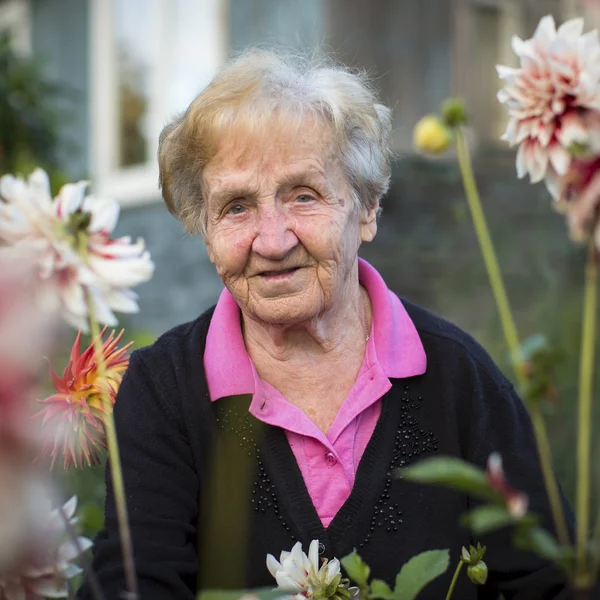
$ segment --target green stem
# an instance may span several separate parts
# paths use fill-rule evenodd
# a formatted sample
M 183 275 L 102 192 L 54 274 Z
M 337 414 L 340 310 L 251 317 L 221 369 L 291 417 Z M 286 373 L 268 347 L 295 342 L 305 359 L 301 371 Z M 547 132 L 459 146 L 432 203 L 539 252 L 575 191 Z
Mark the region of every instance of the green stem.
M 447 594 L 445 600 L 450 600 L 453 594 L 458 578 L 463 566 L 463 560 L 459 560 L 459 562 L 456 569 Z
M 108 394 L 104 393 L 102 397 L 103 406 L 106 417 L 105 425 L 110 469 L 121 541 L 124 569 L 128 594 L 128 600 L 136 600 L 138 596 L 133 549 L 124 488 L 124 482 L 113 414 L 113 408 Z M 93 340 L 96 360 L 100 378 L 106 377 L 106 367 L 102 350 L 103 343 L 101 337 L 98 323 L 95 317 L 91 299 L 88 295 L 88 304 L 90 331 Z
M 458 160 L 469 207 L 491 286 L 497 306 L 504 335 L 510 354 L 519 389 L 524 390 L 527 381 L 518 334 L 489 230 L 482 207 L 474 175 L 467 143 L 462 128 L 455 128 Z M 551 451 L 542 414 L 538 410 L 534 410 L 532 415 L 535 437 L 543 475 L 557 533 L 560 542 L 564 547 L 570 544 L 567 526 L 558 486 L 552 467 Z
M 457 127 L 456 134 L 458 160 L 469 207 L 492 290 L 497 306 L 503 331 L 509 350 L 516 377 L 520 386 L 524 387 L 526 383 L 526 377 L 523 365 L 521 349 L 516 326 L 513 317 L 489 230 L 482 207 L 474 176 L 467 144 L 463 131 Z
M 563 547 L 569 547 L 571 543 L 570 536 L 564 514 L 560 491 L 557 480 L 553 473 L 551 451 L 545 422 L 539 406 L 535 406 L 531 411 L 531 417 L 538 448 L 538 452 L 544 474 L 549 473 L 553 475 L 546 479 L 546 484 L 548 496 L 557 532 L 558 540 Z
M 594 373 L 594 355 L 596 335 L 597 287 L 597 262 L 595 246 L 593 239 L 590 244 L 585 270 L 585 280 L 579 380 L 579 398 L 577 464 L 577 520 L 576 553 L 578 569 L 580 573 L 586 570 L 587 556 L 587 546 L 590 523 L 590 469 L 593 379 Z

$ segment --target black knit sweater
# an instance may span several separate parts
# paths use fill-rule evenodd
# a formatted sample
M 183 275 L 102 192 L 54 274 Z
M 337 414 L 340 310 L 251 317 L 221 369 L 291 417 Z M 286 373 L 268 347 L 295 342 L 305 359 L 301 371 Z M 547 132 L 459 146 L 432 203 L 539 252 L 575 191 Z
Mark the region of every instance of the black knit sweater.
M 134 352 L 115 404 L 115 419 L 120 446 L 141 600 L 181 600 L 193 598 L 197 589 L 271 586 L 275 583 L 264 565 L 267 552 L 277 556 L 300 539 L 306 551 L 311 540 L 319 538 L 323 557 L 340 558 L 356 549 L 371 567 L 373 576 L 392 582 L 401 565 L 414 555 L 428 549 L 450 548 L 452 564 L 448 572 L 428 586 L 418 598 L 437 600 L 444 598 L 462 546 L 479 540 L 488 547 L 485 559 L 490 571 L 488 583 L 477 588 L 462 574 L 454 596 L 455 600 L 496 599 L 501 591 L 507 600 L 565 599 L 570 597 L 556 571 L 535 556 L 514 550 L 507 530 L 475 540 L 459 524 L 460 516 L 473 505 L 466 495 L 396 479 L 395 469 L 436 454 L 460 457 L 484 468 L 491 452 L 500 451 L 511 486 L 529 493 L 531 509 L 550 520 L 529 417 L 515 391 L 482 348 L 463 331 L 418 307 L 404 302 L 425 347 L 428 365 L 425 375 L 392 381 L 392 387 L 383 400 L 382 414 L 360 463 L 352 493 L 326 530 L 315 510 L 283 430 L 263 424 L 247 413 L 250 397 L 242 396 L 210 402 L 203 370 L 203 355 L 212 309 L 194 321 L 168 331 L 151 346 Z M 119 597 L 125 587 L 111 483 L 107 473 L 106 529 L 96 539 L 93 565 L 108 600 Z M 82 600 L 94 597 L 86 583 L 78 594 Z

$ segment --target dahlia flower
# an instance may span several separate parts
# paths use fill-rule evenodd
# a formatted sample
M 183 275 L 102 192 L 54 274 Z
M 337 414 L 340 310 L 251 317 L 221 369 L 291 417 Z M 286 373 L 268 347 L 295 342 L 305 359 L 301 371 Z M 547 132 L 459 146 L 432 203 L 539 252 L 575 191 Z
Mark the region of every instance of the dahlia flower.
M 88 300 L 91 304 L 94 318 L 103 324 L 116 325 L 117 321 L 113 311 L 131 313 L 138 312 L 137 295 L 129 288 L 149 280 L 153 273 L 154 266 L 142 240 L 133 243 L 129 237 L 111 238 L 119 216 L 119 205 L 114 201 L 86 195 L 87 183 L 83 181 L 63 186 L 56 197 L 52 199 L 48 176 L 42 169 L 36 169 L 26 180 L 9 175 L 0 178 L 0 241 L 11 247 L 27 248 L 36 254 L 39 278 L 45 285 L 40 294 L 40 303 L 44 308 L 53 307 L 59 308 L 66 321 L 74 327 L 87 331 L 89 315 Z
M 119 386 L 129 361 L 126 353 L 132 342 L 120 348 L 118 346 L 123 334 L 123 330 L 115 337 L 114 330 L 102 345 L 102 353 L 104 368 L 102 373 L 96 356 L 93 343 L 82 353 L 80 352 L 81 332 L 79 332 L 71 351 L 70 360 L 60 378 L 50 366 L 50 373 L 56 393 L 39 402 L 46 405 L 36 416 L 41 417 L 43 426 L 51 424 L 55 430 L 53 443 L 45 443 L 44 452 L 50 452 L 53 468 L 61 445 L 64 459 L 64 467 L 68 468 L 72 464 L 78 468 L 85 462 L 89 465 L 97 465 L 106 447 L 105 432 L 105 423 L 111 414 Z M 102 340 L 106 327 L 99 336 Z M 109 401 L 107 407 L 105 399 Z
M 568 171 L 572 158 L 571 149 L 585 149 L 592 153 L 600 154 L 600 56 L 600 42 L 596 30 L 583 35 L 584 19 L 571 19 L 556 29 L 554 19 L 547 15 L 540 22 L 532 38 L 524 41 L 515 36 L 511 46 L 521 61 L 518 68 L 497 66 L 498 74 L 507 84 L 498 94 L 499 101 L 508 106 L 509 122 L 503 138 L 513 146 L 518 145 L 517 170 L 520 179 L 529 173 L 532 183 L 542 181 L 548 172 L 557 176 L 564 176 Z
M 63 507 L 62 513 L 57 509 L 50 511 L 49 506 L 45 513 L 46 525 L 40 535 L 35 550 L 28 556 L 24 565 L 18 570 L 0 578 L 0 599 L 5 600 L 25 600 L 39 598 L 57 598 L 69 596 L 68 580 L 81 572 L 80 568 L 71 562 L 92 546 L 92 542 L 84 537 L 71 538 L 64 520 L 66 516 L 71 528 L 77 523 L 75 512 L 78 498 L 72 497 Z
M 345 600 L 357 594 L 359 588 L 349 587 L 349 579 L 342 579 L 339 560 L 334 558 L 330 561 L 324 560 L 319 568 L 319 540 L 314 540 L 310 543 L 308 556 L 303 552 L 301 542 L 297 542 L 290 552 L 282 551 L 278 562 L 272 554 L 267 555 L 266 563 L 268 569 L 275 579 L 280 590 L 285 593 L 289 594 L 298 600 L 305 598 L 333 598 L 337 600 Z
M 490 485 L 503 499 L 507 510 L 512 517 L 517 518 L 521 518 L 527 513 L 529 502 L 528 496 L 524 493 L 514 490 L 507 482 L 503 469 L 501 456 L 497 453 L 492 453 L 488 460 L 487 471 L 488 481 Z
M 565 215 L 571 239 L 576 242 L 583 242 L 589 234 L 593 235 L 596 247 L 600 250 L 600 156 L 594 157 L 575 157 L 572 161 L 568 172 L 562 177 L 552 176 L 548 177 L 546 182 L 549 190 L 555 201 L 555 207 L 560 213 Z

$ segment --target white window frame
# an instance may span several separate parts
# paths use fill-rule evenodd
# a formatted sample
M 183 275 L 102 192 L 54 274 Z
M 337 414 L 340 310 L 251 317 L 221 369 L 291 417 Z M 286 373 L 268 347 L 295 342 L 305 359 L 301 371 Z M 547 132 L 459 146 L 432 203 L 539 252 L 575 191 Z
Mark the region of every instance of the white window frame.
M 171 26 L 172 9 L 170 0 L 157 0 L 157 14 L 153 15 L 159 27 L 159 39 L 155 41 L 160 47 L 158 63 L 154 65 L 149 88 L 148 119 L 148 161 L 144 164 L 125 167 L 115 167 L 115 158 L 118 154 L 118 127 L 117 84 L 118 74 L 114 28 L 113 2 L 109 0 L 90 0 L 90 25 L 91 37 L 90 60 L 90 110 L 91 120 L 90 143 L 91 172 L 94 190 L 99 195 L 114 198 L 124 207 L 157 202 L 161 199 L 158 183 L 158 166 L 156 157 L 159 134 L 169 117 L 173 116 L 166 105 L 164 91 L 169 84 L 172 60 L 169 50 L 175 45 L 171 43 L 177 34 Z M 210 52 L 209 60 L 219 65 L 226 59 L 228 42 L 227 35 L 227 19 L 225 0 L 220 0 L 218 43 L 212 47 L 203 48 L 199 55 L 206 57 Z
M 32 51 L 31 16 L 31 5 L 30 0 L 6 0 L 0 3 L 0 31 L 4 32 L 9 31 L 12 35 L 13 47 L 16 52 L 25 56 L 31 55 Z

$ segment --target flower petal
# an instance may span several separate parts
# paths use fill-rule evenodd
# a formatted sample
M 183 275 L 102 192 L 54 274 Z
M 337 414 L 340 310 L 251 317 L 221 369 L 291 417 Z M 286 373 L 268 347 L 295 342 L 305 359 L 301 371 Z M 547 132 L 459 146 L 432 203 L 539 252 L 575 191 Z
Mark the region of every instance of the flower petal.
M 266 561 L 266 565 L 269 571 L 274 578 L 276 578 L 278 572 L 282 570 L 282 566 L 273 555 L 269 554 L 268 553 Z

